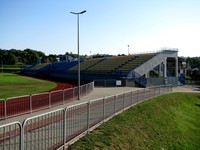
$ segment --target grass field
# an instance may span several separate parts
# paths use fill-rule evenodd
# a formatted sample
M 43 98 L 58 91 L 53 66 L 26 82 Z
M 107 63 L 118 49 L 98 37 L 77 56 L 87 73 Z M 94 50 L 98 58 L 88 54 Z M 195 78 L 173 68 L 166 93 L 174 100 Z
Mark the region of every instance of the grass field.
M 149 149 L 159 149 L 157 150 L 166 149 L 200 149 L 200 93 L 173 93 L 166 95 L 160 96 L 144 102 L 120 114 L 91 132 L 87 135 L 68 148 L 71 149 L 81 149 L 79 150 L 88 149 L 106 149 L 113 150 L 120 149 L 125 150 L 140 149 L 144 150 Z
M 22 76 L 14 74 L 8 73 L 0 73 L 0 99 L 5 98 L 18 96 L 27 95 L 38 93 L 42 92 L 47 91 L 56 87 L 56 84 L 52 82 L 45 81 L 33 78 Z

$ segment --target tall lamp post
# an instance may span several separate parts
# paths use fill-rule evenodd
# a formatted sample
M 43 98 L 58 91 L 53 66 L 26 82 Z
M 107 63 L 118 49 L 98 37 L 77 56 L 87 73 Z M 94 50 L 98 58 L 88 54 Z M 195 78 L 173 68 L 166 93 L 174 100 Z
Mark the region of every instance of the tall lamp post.
M 129 54 L 129 46 L 131 45 L 128 45 L 128 56 Z
M 77 15 L 77 42 L 78 56 L 78 100 L 80 100 L 80 62 L 79 47 L 79 15 L 84 13 L 87 11 L 86 10 L 82 11 L 77 13 L 78 12 L 69 12 L 75 15 Z
M 1 49 L 1 71 L 3 74 L 3 51 Z

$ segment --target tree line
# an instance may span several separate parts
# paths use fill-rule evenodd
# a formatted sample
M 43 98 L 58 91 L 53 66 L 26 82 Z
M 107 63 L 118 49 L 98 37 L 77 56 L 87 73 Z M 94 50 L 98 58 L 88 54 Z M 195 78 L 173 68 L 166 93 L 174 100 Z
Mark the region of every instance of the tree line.
M 41 51 L 30 49 L 29 48 L 22 50 L 12 49 L 8 50 L 2 49 L 0 49 L 0 62 L 3 62 L 3 64 L 28 64 L 40 62 L 43 63 L 50 62 L 54 62 L 59 61 L 56 59 L 63 55 L 59 54 L 60 55 L 52 54 L 51 54 L 47 56 Z M 200 64 L 200 57 L 186 57 L 188 58 L 181 58 L 185 60 L 181 60 L 184 61 L 190 64 L 190 65 L 195 64 Z M 77 58 L 77 54 L 73 54 L 72 52 L 66 52 L 65 54 L 70 56 L 73 58 Z M 97 54 L 92 56 L 94 57 L 92 58 L 99 57 L 99 54 Z M 85 58 L 88 56 L 86 55 L 84 55 L 79 57 L 83 58 Z
M 29 48 L 22 50 L 12 49 L 8 50 L 4 49 L 0 49 L 0 63 L 6 65 L 24 64 L 24 65 L 36 63 L 45 63 L 54 62 L 58 61 L 58 58 L 62 56 L 61 54 L 57 55 L 55 54 L 51 54 L 47 56 L 46 54 L 41 51 L 30 49 Z M 71 51 L 70 53 L 66 52 L 66 55 L 68 55 L 72 57 L 72 58 L 76 58 L 77 56 L 77 54 L 73 54 Z M 84 57 L 83 55 L 82 57 Z
M 14 64 L 29 64 L 34 63 L 38 61 L 43 57 L 46 55 L 43 52 L 30 49 L 21 50 L 11 49 L 10 50 L 0 49 L 0 62 L 3 62 L 3 64 L 13 65 Z

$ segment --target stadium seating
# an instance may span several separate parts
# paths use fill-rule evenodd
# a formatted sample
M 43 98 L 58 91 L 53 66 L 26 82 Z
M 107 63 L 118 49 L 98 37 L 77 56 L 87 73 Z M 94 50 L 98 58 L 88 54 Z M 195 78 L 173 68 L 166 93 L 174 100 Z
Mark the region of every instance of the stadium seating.
M 91 73 L 95 73 L 106 74 L 107 72 L 111 72 L 116 71 L 114 72 L 121 71 L 128 71 L 132 70 L 138 66 L 145 62 L 151 58 L 156 55 L 156 53 L 152 53 L 150 54 L 141 54 L 137 55 L 121 56 L 117 56 L 102 58 L 97 58 L 89 59 L 85 60 L 80 63 L 80 70 L 86 72 Z M 40 72 L 47 72 L 47 73 L 51 71 L 52 72 L 76 72 L 78 69 L 77 61 L 72 61 L 74 62 L 63 62 L 47 63 L 39 64 L 30 68 L 30 70 L 37 70 Z
M 116 56 L 104 58 L 95 58 L 86 60 L 81 62 L 80 65 L 80 70 L 88 73 L 97 74 L 95 73 L 101 74 L 105 74 L 109 72 L 111 72 L 115 73 L 118 71 L 128 71 L 132 70 L 138 66 L 145 62 L 157 54 L 158 53 L 152 53 L 150 54 L 143 54 L 124 56 Z M 65 71 L 67 72 L 76 72 L 78 69 L 78 65 L 75 65 L 72 67 Z
M 158 53 L 153 53 L 149 54 L 144 54 L 138 55 L 138 57 L 128 63 L 120 68 L 118 69 L 124 71 L 126 70 L 126 71 L 135 69 L 137 67 L 143 63 L 147 61 L 151 58 L 157 54 Z
M 129 56 L 117 56 L 106 58 L 104 60 L 97 64 L 92 66 L 93 67 L 88 68 L 88 70 L 93 71 L 106 71 L 115 70 L 119 68 L 121 66 L 127 63 L 133 59 L 134 57 L 135 59 L 135 55 L 131 55 Z
M 51 68 L 53 72 L 55 72 L 60 71 L 58 72 L 63 72 L 69 69 L 70 68 L 71 68 L 76 65 L 77 65 L 77 61 L 74 61 L 70 62 L 56 62 L 52 64 L 52 68 Z
M 97 58 L 95 59 L 91 59 L 83 61 L 80 63 L 80 70 L 87 70 L 91 67 L 97 64 L 102 61 L 104 60 L 101 58 Z M 69 68 L 69 71 L 77 71 L 78 67 L 78 65 L 76 65 L 71 68 Z
M 165 67 L 164 64 L 167 58 L 172 58 L 172 61 L 166 63 L 168 64 L 166 74 L 164 74 L 164 68 L 161 75 L 169 77 L 171 76 L 173 77 L 176 75 L 174 69 L 169 67 L 170 64 L 175 65 L 174 57 L 177 57 L 177 51 L 171 50 L 162 50 L 164 51 L 159 51 L 155 53 L 137 54 L 125 56 L 115 56 L 103 55 L 99 58 L 81 59 L 80 64 L 80 78 L 82 81 L 101 80 L 116 80 L 122 79 L 131 78 L 141 85 L 146 85 L 146 78 L 151 77 L 157 77 L 161 74 L 155 68 L 159 65 Z M 73 80 L 77 80 L 78 63 L 76 59 L 72 62 L 59 62 L 53 63 L 47 64 L 49 63 L 37 65 L 29 69 L 29 66 L 24 68 L 23 71 L 26 74 L 45 76 L 68 79 Z
M 30 68 L 30 70 L 38 70 L 44 67 L 49 65 L 51 63 L 40 63 L 42 64 L 38 64 Z

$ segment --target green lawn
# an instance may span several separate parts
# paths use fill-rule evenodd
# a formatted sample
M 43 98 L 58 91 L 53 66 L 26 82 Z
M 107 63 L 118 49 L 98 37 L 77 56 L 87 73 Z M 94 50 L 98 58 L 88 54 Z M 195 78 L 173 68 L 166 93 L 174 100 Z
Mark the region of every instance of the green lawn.
M 56 87 L 56 84 L 52 82 L 45 81 L 33 78 L 22 76 L 14 74 L 8 73 L 0 73 L 0 99 L 3 98 L 13 97 L 17 96 L 28 95 L 36 93 L 38 93 L 42 92 L 47 91 Z
M 195 150 L 200 149 L 200 93 L 173 93 L 171 94 L 163 95 L 144 102 L 120 114 L 91 132 L 87 135 L 79 140 L 75 144 L 71 145 L 69 149 L 77 149 L 81 150 L 86 149 L 105 149 L 114 150 L 118 149 L 122 150 L 143 149 L 141 150 L 152 149 L 158 150 L 165 149 L 193 149 Z

